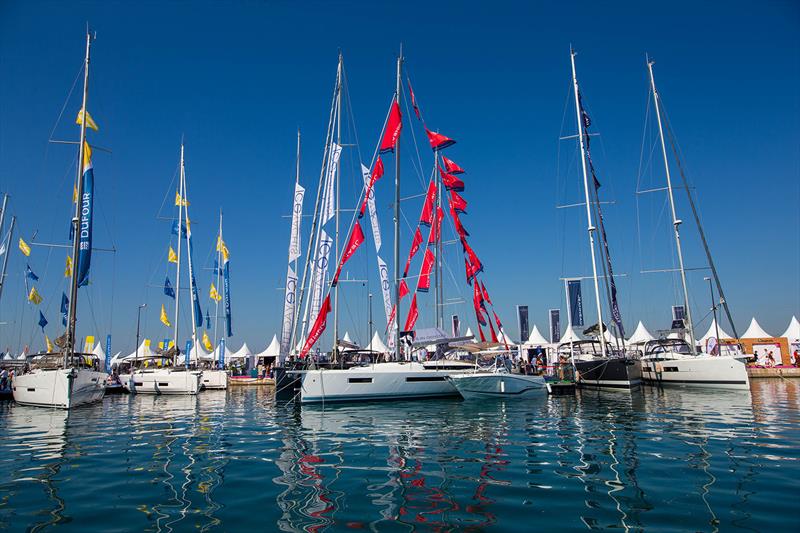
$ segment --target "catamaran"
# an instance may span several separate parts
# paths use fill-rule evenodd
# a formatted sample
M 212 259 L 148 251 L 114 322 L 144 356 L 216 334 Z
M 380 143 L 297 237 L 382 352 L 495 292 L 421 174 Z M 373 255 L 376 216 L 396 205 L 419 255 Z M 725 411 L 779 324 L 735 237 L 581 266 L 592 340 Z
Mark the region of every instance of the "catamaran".
M 92 229 L 94 186 L 94 179 L 90 148 L 86 140 L 86 129 L 91 119 L 87 111 L 90 56 L 92 37 L 87 31 L 82 106 L 78 115 L 79 133 L 75 212 L 72 222 L 72 250 L 74 261 L 70 281 L 70 294 L 66 334 L 60 341 L 61 353 L 44 353 L 29 357 L 31 368 L 29 372 L 15 377 L 12 386 L 14 399 L 18 404 L 68 409 L 102 400 L 105 394 L 106 374 L 98 370 L 97 359 L 92 355 L 76 352 L 76 334 L 78 288 L 88 283 L 88 279 L 92 248 Z
M 644 380 L 649 383 L 722 388 L 749 389 L 749 378 L 745 366 L 746 356 L 711 354 L 696 351 L 696 344 L 679 228 L 682 222 L 677 216 L 670 170 L 662 121 L 662 105 L 660 95 L 656 88 L 653 71 L 653 61 L 647 61 L 651 92 L 658 126 L 660 146 L 663 158 L 669 203 L 683 294 L 683 302 L 686 315 L 685 328 L 689 341 L 678 339 L 664 339 L 647 342 L 641 361 Z M 687 193 L 711 270 L 719 291 L 721 303 L 725 310 L 735 334 L 735 329 L 722 289 L 688 186 L 687 181 L 679 164 L 684 187 Z M 677 159 L 678 154 L 672 146 Z
M 196 394 L 200 391 L 202 371 L 190 369 L 191 352 L 200 353 L 197 349 L 197 322 L 202 320 L 192 266 L 191 224 L 189 220 L 185 173 L 184 146 L 182 142 L 180 153 L 180 161 L 179 184 L 175 203 L 178 208 L 178 217 L 172 232 L 177 235 L 177 251 L 174 258 L 176 265 L 176 278 L 174 290 L 165 280 L 164 291 L 166 295 L 173 296 L 175 301 L 174 324 L 174 340 L 171 346 L 168 344 L 164 346 L 164 352 L 154 360 L 157 365 L 146 367 L 142 364 L 129 375 L 120 375 L 120 381 L 129 388 L 130 392 L 149 394 Z M 179 365 L 178 357 L 180 353 L 178 343 L 179 335 L 181 266 L 182 250 L 181 241 L 183 237 L 186 241 L 189 272 L 189 281 L 192 306 L 192 344 L 183 357 L 183 365 Z M 168 328 L 170 324 L 162 306 L 161 320 Z M 173 259 L 173 252 L 170 248 L 170 263 Z M 159 366 L 160 362 L 173 366 Z
M 619 336 L 624 339 L 624 330 L 617 300 L 617 291 L 609 251 L 608 241 L 599 199 L 599 191 L 600 185 L 590 153 L 590 136 L 587 130 L 591 123 L 589 116 L 584 108 L 577 78 L 575 62 L 575 51 L 570 51 L 573 87 L 583 183 L 595 300 L 598 322 L 596 329 L 597 341 L 573 342 L 562 342 L 558 349 L 558 353 L 566 353 L 574 365 L 579 383 L 583 386 L 617 389 L 629 389 L 641 385 L 641 366 L 639 361 L 625 355 L 624 349 L 614 350 L 608 345 L 607 338 L 608 331 L 603 321 L 602 297 L 599 286 L 599 280 L 595 246 L 595 237 L 599 228 L 601 262 L 605 274 L 603 279 L 607 294 L 611 317 L 617 328 Z M 570 313 L 568 305 L 569 327 L 571 331 L 573 318 Z M 592 186 L 588 179 L 591 174 Z M 569 285 L 569 280 L 565 284 L 566 289 Z M 567 300 L 570 301 L 568 289 Z

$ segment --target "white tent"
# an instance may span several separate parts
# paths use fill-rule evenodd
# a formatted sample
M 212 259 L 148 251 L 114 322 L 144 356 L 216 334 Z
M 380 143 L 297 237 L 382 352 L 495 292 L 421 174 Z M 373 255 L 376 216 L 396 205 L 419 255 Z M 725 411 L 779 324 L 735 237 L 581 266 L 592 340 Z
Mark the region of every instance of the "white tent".
M 509 346 L 509 347 L 516 346 L 516 344 L 506 333 L 503 329 L 501 329 L 498 334 L 498 341 L 505 344 Z
M 278 340 L 276 335 L 274 335 L 270 343 L 263 351 L 255 355 L 256 359 L 264 358 L 268 358 L 275 357 L 279 356 L 280 352 L 280 344 Z
M 548 340 L 543 337 L 536 324 L 533 328 L 527 340 L 526 344 L 534 346 L 541 346 L 550 344 Z
M 104 370 L 108 370 L 105 367 L 105 362 L 106 356 L 104 351 L 99 341 L 95 346 L 92 353 L 97 357 L 100 363 L 100 368 Z
M 346 331 L 344 336 L 342 339 L 342 341 L 350 344 L 354 344 L 349 334 L 350 333 Z
M 225 345 L 224 356 L 224 360 L 226 363 L 236 356 L 233 351 L 229 349 L 228 343 L 226 341 Z M 219 361 L 219 351 L 222 343 L 218 343 L 216 347 L 212 353 L 215 361 Z
M 471 329 L 471 328 L 468 327 L 464 336 L 469 338 L 473 338 L 474 340 L 474 334 Z
M 246 359 L 253 356 L 253 352 L 249 348 L 245 341 L 241 348 L 234 353 L 230 354 L 230 358 L 226 352 L 226 360 L 225 358 L 226 363 L 231 359 Z
M 139 359 L 151 357 L 154 355 L 152 351 L 149 346 L 149 339 L 143 339 L 138 349 L 138 355 Z M 122 360 L 132 360 L 136 358 L 137 354 L 137 350 L 128 355 L 122 358 Z
M 2 360 L 9 360 L 13 359 L 12 355 L 10 353 L 6 353 L 3 357 Z
M 793 316 L 788 327 L 781 337 L 787 338 L 789 343 L 796 343 L 800 342 L 800 323 L 797 318 Z
M 370 344 L 366 348 L 374 352 L 381 353 L 388 353 L 389 351 L 387 347 L 381 339 L 379 335 L 378 331 L 375 331 Z
M 746 339 L 771 338 L 772 336 L 763 329 L 758 323 L 755 317 L 753 317 L 749 326 L 741 338 Z
M 647 329 L 640 320 L 634 332 L 631 336 L 627 341 L 628 344 L 643 344 L 650 340 L 654 340 L 653 336 Z
M 559 343 L 563 344 L 573 342 L 577 342 L 585 339 L 576 331 L 574 326 L 569 326 L 560 340 Z
M 16 359 L 19 360 L 24 360 L 27 358 L 27 354 L 23 352 L 24 353 L 19 354 Z
M 617 343 L 617 339 L 610 331 L 610 329 L 606 328 L 604 332 L 604 334 L 605 340 L 607 344 L 611 344 L 613 345 Z
M 717 338 L 716 327 L 716 321 L 712 319 L 712 321 L 706 334 L 701 337 L 697 340 L 698 344 L 705 346 L 707 340 L 713 337 Z M 729 334 L 722 329 L 722 327 L 719 327 L 719 339 L 728 339 L 732 338 Z M 669 336 L 672 338 L 672 335 Z M 687 335 L 688 338 L 688 332 Z

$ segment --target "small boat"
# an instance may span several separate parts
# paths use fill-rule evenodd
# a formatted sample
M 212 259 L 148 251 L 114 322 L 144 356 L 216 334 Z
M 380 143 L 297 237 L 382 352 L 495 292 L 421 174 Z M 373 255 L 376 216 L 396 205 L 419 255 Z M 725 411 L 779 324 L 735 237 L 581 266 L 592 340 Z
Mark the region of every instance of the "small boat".
M 107 377 L 106 382 L 106 394 L 117 394 L 124 393 L 128 392 L 123 385 L 119 375 L 112 374 Z
M 170 368 L 156 368 L 150 369 L 144 368 L 136 370 L 131 376 L 127 387 L 132 393 L 155 394 L 197 394 L 200 390 L 202 371 L 188 370 L 180 366 Z
M 264 378 L 245 376 L 229 376 L 228 385 L 232 387 L 241 386 L 274 386 L 276 381 L 272 378 Z
M 493 370 L 449 375 L 447 379 L 456 389 L 464 399 L 489 398 L 518 398 L 536 396 L 546 394 L 547 390 L 546 380 L 542 376 L 511 373 L 502 368 Z

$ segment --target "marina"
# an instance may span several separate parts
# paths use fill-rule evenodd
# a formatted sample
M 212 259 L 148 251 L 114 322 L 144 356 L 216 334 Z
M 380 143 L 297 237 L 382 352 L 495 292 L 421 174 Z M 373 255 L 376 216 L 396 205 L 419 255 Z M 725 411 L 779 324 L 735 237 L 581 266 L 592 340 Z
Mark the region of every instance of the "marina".
M 644 15 L 616 6 L 507 5 L 425 6 L 425 18 L 373 4 L 368 25 L 358 3 L 305 9 L 281 4 L 119 6 L 112 17 L 100 3 L 48 6 L 13 1 L 0 5 L 0 236 L 0 530 L 199 531 L 569 531 L 604 529 L 684 531 L 791 530 L 800 431 L 800 204 L 798 95 L 777 107 L 764 88 L 796 86 L 800 9 L 780 2 L 721 12 L 676 4 L 675 12 L 692 13 L 681 45 L 662 28 L 639 32 Z M 155 19 L 172 31 L 147 36 Z

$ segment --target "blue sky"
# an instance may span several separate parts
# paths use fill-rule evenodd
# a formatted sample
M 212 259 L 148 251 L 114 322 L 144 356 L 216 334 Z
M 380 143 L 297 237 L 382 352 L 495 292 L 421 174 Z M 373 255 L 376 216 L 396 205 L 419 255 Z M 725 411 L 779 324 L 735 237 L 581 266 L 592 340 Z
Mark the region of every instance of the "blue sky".
M 182 135 L 186 139 L 187 165 L 197 264 L 209 267 L 218 209 L 225 210 L 225 235 L 232 254 L 233 348 L 243 341 L 260 350 L 279 329 L 288 227 L 297 127 L 303 131 L 302 182 L 309 189 L 316 188 L 338 49 L 343 50 L 354 127 L 344 128 L 366 161 L 373 150 L 394 85 L 394 61 L 400 41 L 404 44 L 407 68 L 429 125 L 459 141 L 447 154 L 464 167 L 471 243 L 486 265 L 485 281 L 512 337 L 516 337 L 514 305 L 529 305 L 532 321 L 545 331 L 548 308 L 564 307 L 560 277 L 590 274 L 583 211 L 555 207 L 581 200 L 574 142 L 557 139 L 575 132 L 570 90 L 569 46 L 576 47 L 579 81 L 599 138 L 593 152 L 603 186 L 605 216 L 618 283 L 623 316 L 630 332 L 640 318 L 653 330 L 668 326 L 670 306 L 680 301 L 676 276 L 639 273 L 644 268 L 670 268 L 675 260 L 663 215 L 664 197 L 635 200 L 636 183 L 664 184 L 659 158 L 640 175 L 640 154 L 652 148 L 652 123 L 646 121 L 648 93 L 645 53 L 656 59 L 656 78 L 680 146 L 738 327 L 743 331 L 753 314 L 770 333 L 781 334 L 792 314 L 800 314 L 800 142 L 799 60 L 800 8 L 792 2 L 671 3 L 657 7 L 640 3 L 536 3 L 406 2 L 403 7 L 363 2 L 236 2 L 232 3 L 6 2 L 0 6 L 0 189 L 12 195 L 10 211 L 18 216 L 18 235 L 44 242 L 65 242 L 75 154 L 69 146 L 47 144 L 48 138 L 70 139 L 78 135 L 72 121 L 79 106 L 79 87 L 66 99 L 82 64 L 85 21 L 95 30 L 89 109 L 101 128 L 90 140 L 114 153 L 95 153 L 98 211 L 95 229 L 95 246 L 116 246 L 117 254 L 95 253 L 91 287 L 82 293 L 79 335 L 114 335 L 114 351 L 133 348 L 137 304 L 147 302 L 143 332 L 155 340 L 169 335 L 157 319 L 161 303 L 172 304 L 150 285 L 163 281 L 169 235 L 168 208 Z M 41 345 L 35 308 L 24 303 L 23 257 L 13 254 L 0 314 L 1 346 Z M 373 291 L 375 323 L 384 326 L 370 240 L 348 268 L 351 278 L 371 279 L 369 288 L 349 284 L 342 292 L 341 328 L 366 341 L 366 292 Z M 56 337 L 64 253 L 37 247 L 28 262 L 39 275 L 48 335 Z M 420 128 L 408 117 L 403 142 L 403 195 L 421 193 L 422 179 L 413 171 L 411 127 Z M 708 298 L 702 270 L 690 274 L 693 307 L 700 331 L 708 328 Z M 391 170 L 377 191 L 387 259 L 391 264 Z M 705 263 L 687 205 L 680 201 L 688 267 Z M 343 156 L 343 203 L 355 205 L 357 150 Z M 456 249 L 447 289 L 448 297 L 468 297 Z M 429 325 L 431 295 L 420 297 L 423 325 Z M 475 328 L 468 304 L 450 308 Z M 406 202 L 403 213 L 412 221 L 419 215 L 419 203 Z M 204 308 L 210 275 L 198 271 Z M 590 284 L 584 285 L 587 318 L 593 319 Z M 411 230 L 404 224 L 401 255 L 405 257 Z M 429 169 L 430 151 L 419 144 L 424 167 Z

